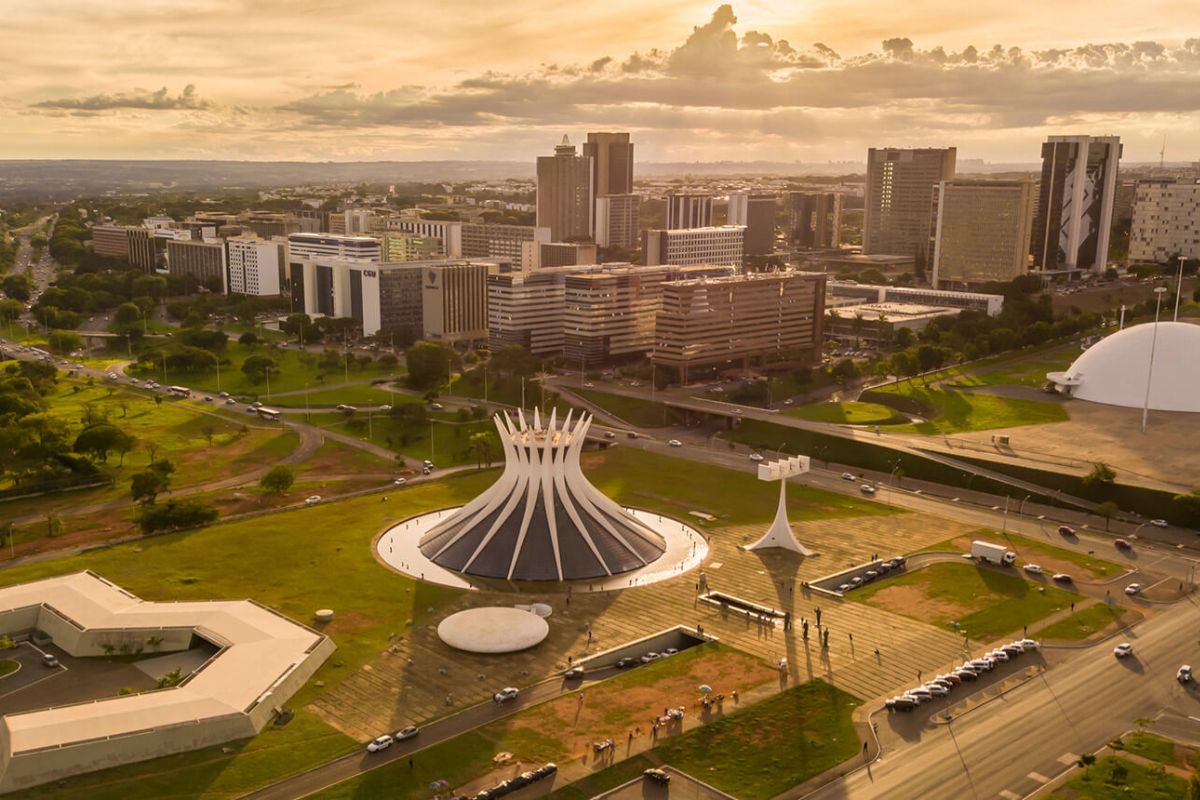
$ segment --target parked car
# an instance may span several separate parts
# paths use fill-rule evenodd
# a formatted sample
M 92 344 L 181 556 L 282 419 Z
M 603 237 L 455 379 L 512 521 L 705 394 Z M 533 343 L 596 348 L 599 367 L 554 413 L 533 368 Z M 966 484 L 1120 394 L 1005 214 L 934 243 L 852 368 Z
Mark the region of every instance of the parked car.
M 60 664 L 58 659 L 54 654 L 48 653 L 43 653 L 42 660 L 43 665 L 48 668 L 57 668 Z
M 946 682 L 952 686 L 957 686 L 962 684 L 962 677 L 952 674 L 944 674 L 936 677 L 935 680 Z
M 318 495 L 308 496 L 304 501 L 306 505 L 314 505 L 320 502 L 322 498 Z
M 564 672 L 564 678 L 570 680 L 577 680 L 582 678 L 586 672 L 583 666 L 575 666 Z
M 988 652 L 987 657 L 994 659 L 999 662 L 1004 663 L 1008 662 L 1010 659 L 1009 655 L 1002 650 L 998 649 Z
M 379 752 L 388 748 L 394 743 L 394 738 L 390 735 L 382 735 L 372 740 L 367 746 L 367 751 L 371 753 Z
M 1024 649 L 1016 643 L 1003 646 L 998 649 L 1006 654 L 1011 658 L 1013 658 L 1024 652 Z
M 497 692 L 493 696 L 494 702 L 501 703 L 509 701 L 517 698 L 519 694 L 519 690 L 514 687 L 506 687 Z
M 627 669 L 636 666 L 639 662 L 635 659 L 631 657 L 623 657 L 615 662 L 615 666 L 620 669 Z
M 662 657 L 660 653 L 652 651 L 647 653 L 640 658 L 640 662 L 644 664 L 659 660 Z
M 845 593 L 855 588 L 848 583 L 843 583 L 836 588 L 839 593 Z
M 1131 583 L 1125 587 L 1124 591 L 1126 595 L 1131 596 L 1136 595 L 1140 593 L 1142 586 L 1138 583 Z
M 1072 582 L 1072 578 L 1069 574 L 1063 573 L 1057 573 L 1052 576 L 1052 578 L 1055 582 L 1066 583 Z
M 935 697 L 942 697 L 949 694 L 949 688 L 941 684 L 934 682 L 929 682 L 922 687 L 920 687 L 930 692 L 931 695 Z
M 1132 655 L 1133 651 L 1133 648 L 1131 644 L 1127 642 L 1123 642 L 1114 647 L 1113 653 L 1118 658 L 1123 658 Z
M 653 782 L 665 785 L 669 783 L 671 779 L 670 774 L 663 770 L 658 768 L 645 769 L 643 773 L 644 778 Z
M 1043 570 L 1041 566 L 1036 564 L 1025 564 L 1023 567 L 1024 571 L 1031 574 L 1042 574 Z
M 407 726 L 396 733 L 394 737 L 396 741 L 403 741 L 411 739 L 417 736 L 419 732 L 419 728 L 415 726 Z
M 959 668 L 951 674 L 965 681 L 974 681 L 978 679 L 978 673 L 972 669 L 966 668 Z
M 1032 639 L 1027 638 L 1017 641 L 1026 651 L 1032 650 L 1036 650 L 1040 648 L 1040 643 Z

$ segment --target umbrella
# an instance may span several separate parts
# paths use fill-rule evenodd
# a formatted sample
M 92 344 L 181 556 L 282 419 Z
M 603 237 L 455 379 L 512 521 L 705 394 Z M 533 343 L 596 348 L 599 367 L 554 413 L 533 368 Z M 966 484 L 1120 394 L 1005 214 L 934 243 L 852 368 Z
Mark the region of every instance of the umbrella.
M 713 691 L 711 685 L 703 684 L 698 687 L 699 691 L 705 694 L 711 693 Z

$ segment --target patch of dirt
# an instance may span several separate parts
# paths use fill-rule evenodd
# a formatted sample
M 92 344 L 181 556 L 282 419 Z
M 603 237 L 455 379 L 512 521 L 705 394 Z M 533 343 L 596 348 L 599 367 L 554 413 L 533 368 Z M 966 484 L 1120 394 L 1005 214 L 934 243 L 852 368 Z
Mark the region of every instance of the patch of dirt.
M 931 598 L 920 586 L 898 585 L 885 588 L 872 595 L 869 602 L 874 605 L 914 619 L 931 618 L 943 620 L 959 619 L 976 611 L 976 607 L 962 605 L 943 598 Z

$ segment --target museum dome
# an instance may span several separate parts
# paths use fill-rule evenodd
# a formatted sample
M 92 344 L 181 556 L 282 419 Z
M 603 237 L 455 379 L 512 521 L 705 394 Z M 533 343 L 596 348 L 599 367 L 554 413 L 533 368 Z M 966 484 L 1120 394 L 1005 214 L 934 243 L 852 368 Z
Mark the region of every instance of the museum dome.
M 1179 322 L 1160 322 L 1136 325 L 1106 337 L 1083 352 L 1065 372 L 1047 373 L 1048 380 L 1073 397 L 1103 404 L 1141 408 L 1146 401 L 1147 379 L 1150 378 L 1149 408 L 1154 410 L 1200 412 L 1200 326 Z M 1152 376 L 1150 359 L 1153 347 Z

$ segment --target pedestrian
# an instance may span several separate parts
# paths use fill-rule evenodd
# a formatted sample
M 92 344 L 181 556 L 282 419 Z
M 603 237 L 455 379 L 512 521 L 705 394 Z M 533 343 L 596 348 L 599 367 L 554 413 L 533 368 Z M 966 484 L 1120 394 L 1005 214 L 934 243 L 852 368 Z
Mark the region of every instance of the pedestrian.
M 848 634 L 850 643 L 853 643 L 853 636 L 852 632 Z
M 1026 638 L 1028 635 L 1028 626 L 1026 623 L 1023 627 L 1023 634 Z
M 917 672 L 917 681 L 920 682 L 921 680 L 922 675 L 922 671 L 918 669 Z
M 819 606 L 815 610 L 816 621 L 816 625 L 819 629 L 821 626 L 821 616 L 822 612 Z
M 879 655 L 880 657 L 880 651 L 878 647 L 874 647 L 874 653 L 878 659 Z
M 1075 602 L 1072 602 L 1070 605 L 1070 609 L 1072 613 L 1074 612 L 1075 608 Z
M 573 657 L 569 655 L 568 658 L 568 665 L 570 666 L 572 665 Z
M 578 700 L 581 705 L 584 701 L 584 694 L 581 690 L 578 694 Z
M 410 758 L 408 760 L 408 764 L 411 770 L 412 767 L 413 769 L 414 764 L 413 760 L 414 759 Z

